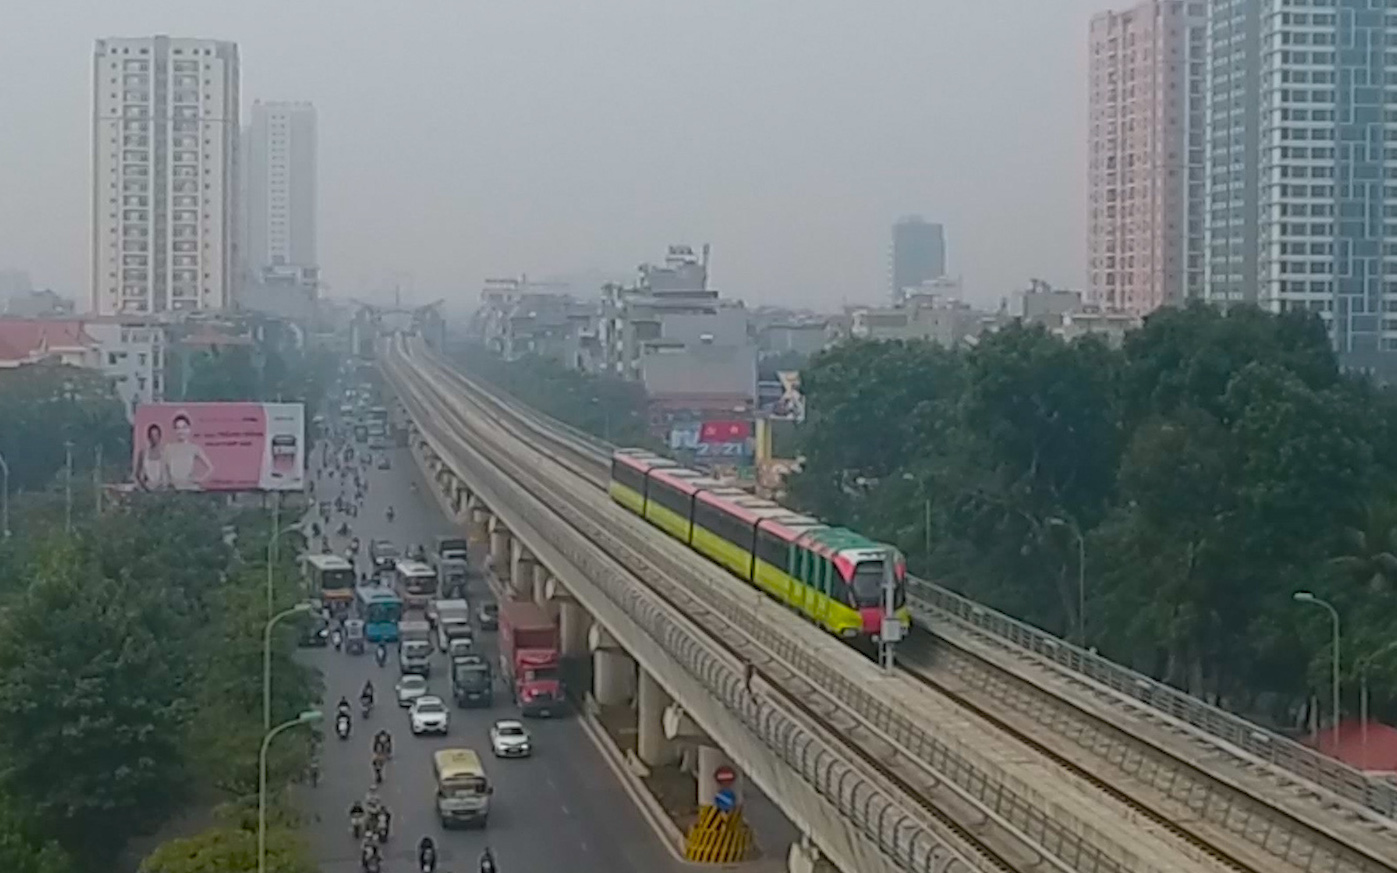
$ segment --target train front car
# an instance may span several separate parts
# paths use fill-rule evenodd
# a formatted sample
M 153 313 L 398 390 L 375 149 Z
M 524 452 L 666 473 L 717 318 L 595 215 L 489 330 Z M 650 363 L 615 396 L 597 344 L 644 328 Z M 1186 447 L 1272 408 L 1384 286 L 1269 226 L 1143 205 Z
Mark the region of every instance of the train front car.
M 902 555 L 890 547 L 870 543 L 867 547 L 842 548 L 837 554 L 835 565 L 845 582 L 848 600 L 857 612 L 860 620 L 860 635 L 875 641 L 880 640 L 887 613 L 887 587 L 886 564 L 889 554 L 893 560 L 893 612 L 903 629 L 903 637 L 910 627 L 911 619 L 906 603 L 906 565 Z

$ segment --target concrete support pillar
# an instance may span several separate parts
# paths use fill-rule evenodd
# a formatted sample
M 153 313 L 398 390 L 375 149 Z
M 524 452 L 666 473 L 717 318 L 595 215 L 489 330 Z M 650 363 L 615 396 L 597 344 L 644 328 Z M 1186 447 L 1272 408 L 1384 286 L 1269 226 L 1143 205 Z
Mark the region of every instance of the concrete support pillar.
M 478 499 L 473 498 L 468 536 L 472 542 L 488 543 L 489 537 L 488 525 L 490 517 L 489 511 L 479 504 Z
M 588 642 L 593 654 L 593 697 L 601 706 L 618 706 L 628 704 L 634 695 L 636 666 L 634 662 L 602 627 L 594 624 L 590 630 Z
M 714 746 L 699 745 L 696 777 L 697 789 L 697 801 L 699 805 L 712 805 L 719 786 L 713 776 L 720 767 L 726 766 L 737 772 L 735 766 L 722 750 Z M 739 805 L 742 799 L 742 775 L 738 773 L 736 781 L 728 787 L 736 795 Z
M 547 592 L 547 584 L 549 577 L 548 569 L 538 562 L 534 562 L 532 566 L 532 572 L 530 588 L 531 596 L 536 604 L 546 609 L 550 608 Z
M 518 539 L 512 541 L 508 573 L 508 587 L 512 598 L 521 600 L 532 599 L 533 593 L 533 583 L 532 568 L 537 563 L 535 558 L 529 550 Z
M 647 670 L 640 669 L 638 677 L 637 704 L 638 737 L 637 754 L 641 761 L 651 767 L 666 765 L 677 759 L 677 749 L 665 738 L 664 713 L 667 707 L 673 703 L 672 699 Z
M 502 581 L 506 581 L 508 577 L 511 555 L 511 538 L 507 529 L 499 523 L 497 518 L 491 517 L 488 523 L 490 565 L 496 577 Z
M 575 657 L 585 655 L 587 651 L 587 638 L 591 625 L 591 619 L 583 607 L 571 598 L 558 599 L 561 652 L 562 657 Z

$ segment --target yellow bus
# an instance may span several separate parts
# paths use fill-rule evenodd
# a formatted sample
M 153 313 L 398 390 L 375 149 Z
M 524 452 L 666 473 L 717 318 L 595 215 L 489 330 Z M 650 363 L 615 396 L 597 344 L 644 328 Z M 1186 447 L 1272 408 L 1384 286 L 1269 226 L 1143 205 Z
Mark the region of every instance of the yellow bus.
M 447 828 L 458 825 L 486 827 L 493 787 L 490 783 L 479 756 L 473 749 L 442 749 L 434 753 L 433 760 L 436 785 L 436 806 L 441 826 Z

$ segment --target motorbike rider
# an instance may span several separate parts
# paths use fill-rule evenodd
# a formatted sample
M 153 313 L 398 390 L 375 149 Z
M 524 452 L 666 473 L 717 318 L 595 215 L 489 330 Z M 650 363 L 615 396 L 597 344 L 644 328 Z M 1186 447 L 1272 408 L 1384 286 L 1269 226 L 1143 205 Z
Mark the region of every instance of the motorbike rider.
M 336 710 L 338 715 L 350 715 L 352 710 L 349 702 L 346 696 L 342 695 L 338 702 Z
M 385 759 L 383 755 L 379 753 L 375 753 L 372 760 L 372 766 L 374 774 L 374 780 L 376 785 L 381 785 L 383 781 L 383 770 L 385 763 Z
M 391 735 L 387 729 L 380 729 L 375 735 L 373 739 L 373 749 L 376 754 L 381 754 L 385 757 L 390 757 L 392 753 L 392 740 Z
M 377 825 L 378 837 L 380 842 L 386 842 L 389 837 L 391 829 L 391 811 L 385 806 L 381 806 L 378 813 L 377 820 Z
M 498 873 L 498 869 L 491 849 L 487 846 L 481 856 L 479 862 L 479 869 L 480 873 Z
M 364 806 L 357 798 L 351 805 L 349 809 L 349 815 L 354 836 L 358 838 L 362 836 L 366 819 L 366 814 Z
M 435 845 L 430 836 L 423 836 L 418 845 L 418 853 L 419 869 L 425 873 L 433 873 L 436 867 L 437 853 Z
M 374 654 L 379 667 L 383 667 L 385 665 L 387 657 L 387 650 L 385 644 L 379 643 Z
M 376 841 L 370 838 L 366 838 L 361 847 L 361 864 L 364 871 L 371 873 L 380 869 L 381 859 L 381 851 Z
M 395 514 L 393 507 L 390 505 L 386 511 L 386 515 L 387 521 L 391 523 L 394 520 Z

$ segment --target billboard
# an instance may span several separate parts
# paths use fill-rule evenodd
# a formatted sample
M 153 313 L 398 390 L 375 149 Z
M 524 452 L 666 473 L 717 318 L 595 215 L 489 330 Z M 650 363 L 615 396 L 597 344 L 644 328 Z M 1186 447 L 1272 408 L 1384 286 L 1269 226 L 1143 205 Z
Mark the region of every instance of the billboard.
M 132 481 L 142 490 L 228 492 L 251 491 L 300 491 L 305 485 L 305 428 L 303 403 L 216 402 L 212 403 L 159 403 L 138 405 L 134 420 Z

